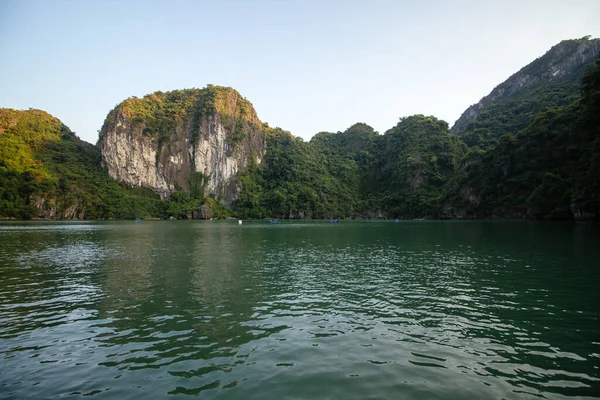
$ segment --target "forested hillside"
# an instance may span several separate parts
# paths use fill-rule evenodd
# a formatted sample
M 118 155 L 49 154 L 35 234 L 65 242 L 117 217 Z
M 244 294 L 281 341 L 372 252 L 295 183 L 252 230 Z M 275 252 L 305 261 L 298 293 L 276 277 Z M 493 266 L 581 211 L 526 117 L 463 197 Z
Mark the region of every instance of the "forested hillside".
M 526 121 L 525 128 L 500 135 L 496 145 L 490 145 L 486 151 L 474 147 L 466 155 L 449 191 L 448 204 L 454 205 L 454 212 L 479 218 L 515 218 L 598 219 L 600 207 L 600 59 L 583 76 L 579 95 L 569 97 L 570 101 L 561 106 L 551 105 L 543 108 Z M 489 122 L 493 125 L 495 120 L 503 120 L 512 109 L 499 107 Z
M 312 218 L 470 218 L 594 220 L 598 218 L 600 193 L 598 176 L 600 113 L 599 97 L 600 61 L 585 65 L 573 64 L 570 71 L 563 69 L 560 74 L 546 74 L 544 67 L 555 68 L 558 62 L 563 67 L 571 56 L 594 48 L 583 44 L 597 44 L 598 40 L 581 39 L 563 42 L 520 72 L 537 76 L 533 84 L 521 90 L 515 90 L 490 102 L 458 134 L 451 134 L 446 123 L 435 118 L 417 115 L 401 119 L 397 126 L 380 136 L 367 125 L 359 123 L 343 132 L 316 134 L 308 144 L 283 132 L 270 139 L 265 163 L 255 167 L 242 178 L 245 190 L 233 209 L 246 217 Z
M 580 39 L 566 40 L 554 46 L 547 52 L 514 74 L 495 88 L 486 96 L 466 110 L 451 128 L 451 132 L 460 136 L 470 146 L 485 148 L 498 143 L 498 139 L 504 134 L 513 134 L 525 128 L 539 112 L 549 108 L 567 106 L 579 97 L 581 79 L 586 70 L 600 56 L 600 40 L 586 37 Z
M 285 131 L 275 130 L 268 140 L 267 153 L 261 165 L 255 165 L 240 177 L 243 188 L 242 194 L 233 206 L 235 211 L 243 217 L 260 218 L 266 217 L 289 218 L 330 218 L 334 216 L 353 217 L 361 217 L 367 208 L 364 200 L 361 195 L 362 171 L 358 153 L 368 151 L 375 137 L 373 129 L 363 124 L 357 124 L 346 131 L 335 134 L 323 132 L 318 134 L 309 142 L 305 142 Z
M 118 182 L 110 178 L 101 165 L 101 155 L 97 147 L 81 140 L 56 118 L 43 111 L 37 110 L 18 111 L 10 109 L 0 109 L 0 217 L 21 219 L 40 218 L 70 219 L 75 218 L 131 218 L 163 215 L 164 204 L 149 189 L 132 189 L 121 186 Z
M 320 132 L 307 142 L 280 128 L 272 128 L 259 120 L 252 105 L 233 89 L 215 86 L 204 89 L 158 93 L 139 99 L 127 99 L 109 113 L 103 131 L 103 153 L 95 146 L 82 141 L 57 119 L 42 111 L 0 109 L 0 218 L 203 218 L 236 216 L 243 218 L 448 218 L 598 220 L 600 216 L 600 40 L 585 38 L 561 43 L 504 82 L 466 112 L 451 130 L 446 122 L 431 116 L 417 115 L 400 118 L 398 124 L 381 135 L 365 123 L 358 123 L 341 132 Z M 108 176 L 111 170 L 114 177 L 125 176 L 120 183 Z M 102 167 L 110 160 L 112 170 Z

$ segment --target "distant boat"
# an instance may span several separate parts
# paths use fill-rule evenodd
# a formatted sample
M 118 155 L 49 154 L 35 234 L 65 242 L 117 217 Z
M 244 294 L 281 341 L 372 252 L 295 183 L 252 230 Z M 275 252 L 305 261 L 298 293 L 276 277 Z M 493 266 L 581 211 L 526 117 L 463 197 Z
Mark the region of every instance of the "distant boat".
M 142 221 L 140 219 L 136 219 L 135 221 L 136 223 L 140 223 Z
M 335 220 L 330 220 L 330 223 L 334 223 L 338 224 L 340 223 L 339 219 L 333 219 Z
M 272 224 L 279 224 L 279 220 L 277 219 L 269 219 L 267 222 L 267 223 Z

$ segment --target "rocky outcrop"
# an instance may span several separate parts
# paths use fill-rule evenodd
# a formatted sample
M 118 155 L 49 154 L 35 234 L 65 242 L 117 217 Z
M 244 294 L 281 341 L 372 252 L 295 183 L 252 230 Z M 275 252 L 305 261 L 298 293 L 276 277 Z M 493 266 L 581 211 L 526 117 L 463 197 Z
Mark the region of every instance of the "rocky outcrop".
M 126 116 L 119 114 L 116 118 L 115 126 L 103 130 L 98 144 L 101 150 L 103 165 L 107 167 L 109 175 L 113 178 L 133 186 L 148 187 L 160 195 L 162 199 L 167 199 L 175 188 L 175 182 L 167 182 L 165 175 L 165 169 L 157 164 L 157 153 L 158 147 L 156 142 L 153 138 L 142 135 L 140 130 L 133 126 Z
M 212 219 L 214 215 L 214 212 L 211 207 L 208 203 L 204 203 L 199 209 L 199 210 L 193 213 L 193 218 L 196 219 Z
M 591 39 L 587 37 L 577 40 L 566 40 L 552 47 L 546 54 L 529 64 L 513 75 L 504 82 L 493 89 L 491 93 L 483 98 L 477 103 L 469 107 L 455 123 L 450 132 L 459 135 L 485 108 L 498 101 L 515 96 L 526 90 L 534 88 L 541 84 L 570 78 L 574 78 L 578 82 L 580 77 L 587 66 L 591 65 L 600 53 L 600 39 Z
M 37 195 L 31 198 L 31 203 L 35 210 L 35 218 L 68 220 L 77 219 L 81 220 L 86 218 L 87 205 L 83 204 L 79 201 L 68 198 L 58 198 L 55 196 L 51 196 L 47 195 Z
M 237 198 L 241 189 L 236 177 L 252 164 L 260 164 L 266 150 L 266 138 L 263 127 L 251 104 L 231 88 L 211 86 L 201 90 L 193 89 L 164 93 L 158 92 L 140 99 L 136 98 L 127 99 L 110 112 L 101 131 L 99 142 L 103 163 L 111 177 L 133 186 L 150 188 L 166 200 L 177 190 L 188 192 L 195 189 L 203 190 L 205 196 L 213 195 L 224 204 L 229 205 Z

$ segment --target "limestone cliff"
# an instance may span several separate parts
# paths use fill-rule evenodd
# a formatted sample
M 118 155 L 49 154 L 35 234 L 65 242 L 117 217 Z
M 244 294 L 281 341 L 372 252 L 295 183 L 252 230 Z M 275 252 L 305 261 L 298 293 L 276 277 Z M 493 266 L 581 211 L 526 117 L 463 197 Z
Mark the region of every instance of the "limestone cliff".
M 189 191 L 200 188 L 206 197 L 211 195 L 229 206 L 238 196 L 241 189 L 236 179 L 237 175 L 253 163 L 260 164 L 266 150 L 266 138 L 263 125 L 258 118 L 252 104 L 243 98 L 234 89 L 209 85 L 203 89 L 179 90 L 165 93 L 159 92 L 140 98 L 128 98 L 109 113 L 100 133 L 99 142 L 103 163 L 111 177 L 133 186 L 150 188 L 166 200 L 177 190 Z
M 545 54 L 523 68 L 492 90 L 490 94 L 484 97 L 477 103 L 468 108 L 455 123 L 451 129 L 451 133 L 460 134 L 467 128 L 469 123 L 475 120 L 487 108 L 495 103 L 518 95 L 528 90 L 534 89 L 540 86 L 572 80 L 574 90 L 578 90 L 581 76 L 586 68 L 591 65 L 600 53 L 600 39 L 590 39 L 586 37 L 578 40 L 566 40 L 554 46 Z
M 76 196 L 77 194 L 81 194 L 82 190 L 76 187 L 72 187 L 73 193 L 69 193 L 69 195 L 64 197 L 60 196 L 46 194 L 33 196 L 31 198 L 31 204 L 34 208 L 34 215 L 36 218 L 51 219 L 70 220 L 77 219 L 82 220 L 86 218 L 87 204 Z

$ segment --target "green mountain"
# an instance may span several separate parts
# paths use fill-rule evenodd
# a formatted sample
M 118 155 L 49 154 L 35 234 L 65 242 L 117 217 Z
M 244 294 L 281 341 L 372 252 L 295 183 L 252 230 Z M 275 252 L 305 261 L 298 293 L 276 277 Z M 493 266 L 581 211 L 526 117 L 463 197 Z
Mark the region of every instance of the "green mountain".
M 514 134 L 526 128 L 538 113 L 551 108 L 568 106 L 579 97 L 581 79 L 585 71 L 600 56 L 600 39 L 585 38 L 574 40 L 566 40 L 554 46 L 546 53 L 526 66 L 493 89 L 491 93 L 466 110 L 451 128 L 451 132 L 458 135 L 470 146 L 484 149 L 497 144 L 500 137 L 505 134 Z
M 130 218 L 161 215 L 165 206 L 149 189 L 131 189 L 123 186 L 111 178 L 101 166 L 101 154 L 97 147 L 81 140 L 66 126 L 61 121 L 45 112 L 38 110 L 19 111 L 10 109 L 0 109 L 0 217 L 21 219 L 38 218 L 67 219 L 80 218 Z
M 598 181 L 595 167 L 599 156 L 597 138 L 599 108 L 596 97 L 598 68 L 593 68 L 600 41 L 585 38 L 561 43 L 501 84 L 481 102 L 476 115 L 468 110 L 451 131 L 444 121 L 420 115 L 402 118 L 397 126 L 380 136 L 365 124 L 357 124 L 344 132 L 316 134 L 308 144 L 287 134 L 270 140 L 264 162 L 243 177 L 244 190 L 234 209 L 246 217 L 275 216 L 282 218 L 382 217 L 415 218 L 598 219 Z
M 484 150 L 475 145 L 464 158 L 458 174 L 454 178 L 446 200 L 448 217 L 467 216 L 482 218 L 513 218 L 597 220 L 600 216 L 600 111 L 600 59 L 583 74 L 580 95 L 568 97 L 564 105 L 545 107 L 523 122 L 525 127 L 500 136 Z M 511 109 L 498 107 L 490 119 L 503 119 Z M 531 93 L 539 93 L 540 89 Z
M 315 135 L 309 143 L 282 130 L 274 130 L 267 143 L 267 150 L 263 163 L 254 166 L 241 176 L 240 180 L 243 186 L 241 196 L 233 205 L 235 211 L 245 218 L 275 217 L 280 218 L 316 218 L 361 217 L 367 208 L 361 196 L 360 180 L 361 168 L 356 156 L 362 149 L 370 146 L 375 136 L 372 128 L 364 124 L 357 124 L 345 131 L 335 134 L 324 132 Z
M 396 126 L 384 134 L 375 154 L 377 160 L 370 170 L 372 189 L 380 200 L 380 207 L 387 214 L 396 218 L 439 218 L 444 199 L 444 189 L 450 179 L 456 174 L 459 163 L 466 151 L 466 146 L 459 138 L 449 133 L 448 124 L 431 116 L 417 115 L 401 119 Z
M 600 212 L 600 40 L 586 38 L 562 42 L 498 86 L 478 103 L 470 107 L 452 127 L 432 116 L 417 115 L 401 118 L 397 125 L 381 135 L 362 122 L 342 132 L 319 132 L 308 142 L 260 121 L 251 103 L 233 89 L 219 86 L 154 93 L 142 98 L 128 98 L 110 111 L 102 128 L 97 147 L 82 141 L 57 119 L 42 111 L 0 109 L 0 218 L 203 218 L 237 216 L 246 218 L 474 218 L 599 220 Z
M 110 176 L 132 186 L 150 188 L 165 200 L 169 199 L 177 192 L 198 192 L 200 199 L 211 196 L 228 206 L 239 196 L 238 174 L 254 163 L 259 163 L 264 156 L 269 129 L 258 118 L 252 104 L 231 88 L 210 85 L 203 89 L 191 89 L 154 93 L 141 98 L 130 98 L 120 103 L 109 113 L 101 130 L 98 144 L 106 167 Z

